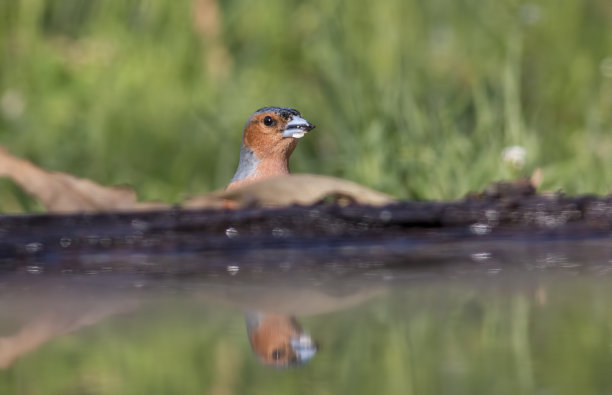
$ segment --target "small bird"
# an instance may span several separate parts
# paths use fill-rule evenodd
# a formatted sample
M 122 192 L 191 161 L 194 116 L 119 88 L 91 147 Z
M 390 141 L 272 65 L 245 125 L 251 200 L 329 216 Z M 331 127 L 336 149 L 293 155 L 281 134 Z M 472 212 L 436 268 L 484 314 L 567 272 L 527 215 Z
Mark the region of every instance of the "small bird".
M 270 177 L 289 174 L 289 158 L 297 144 L 297 140 L 313 129 L 315 126 L 302 118 L 300 112 L 292 108 L 284 107 L 264 107 L 254 112 L 249 118 L 246 123 L 243 135 L 238 167 L 234 176 L 227 187 L 228 190 L 259 180 Z
M 254 311 L 246 311 L 245 316 L 248 337 L 253 350 L 263 364 L 279 367 L 297 366 L 306 363 L 316 354 L 318 347 L 309 335 L 303 331 L 296 319 L 292 316 Z

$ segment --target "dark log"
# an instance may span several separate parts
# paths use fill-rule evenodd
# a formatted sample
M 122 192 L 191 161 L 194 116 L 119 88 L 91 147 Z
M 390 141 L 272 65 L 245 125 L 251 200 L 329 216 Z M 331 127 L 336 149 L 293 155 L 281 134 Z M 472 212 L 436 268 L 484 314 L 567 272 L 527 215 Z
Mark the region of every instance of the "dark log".
M 117 257 L 155 256 L 158 263 L 163 256 L 199 254 L 206 257 L 206 265 L 227 267 L 228 258 L 237 262 L 256 261 L 269 262 L 284 257 L 297 255 L 315 262 L 326 260 L 331 256 L 374 258 L 384 255 L 386 263 L 394 256 L 403 262 L 472 255 L 480 251 L 511 249 L 545 243 L 562 243 L 568 251 L 582 250 L 574 243 L 591 241 L 589 249 L 596 243 L 599 249 L 604 248 L 603 258 L 607 260 L 612 248 L 612 197 L 582 196 L 566 196 L 562 194 L 537 194 L 528 183 L 499 183 L 479 194 L 475 194 L 454 202 L 421 202 L 407 201 L 383 207 L 375 207 L 352 204 L 323 203 L 311 206 L 294 206 L 274 209 L 252 208 L 237 210 L 184 210 L 177 208 L 161 211 L 67 215 L 16 215 L 0 217 L 0 268 L 9 269 L 35 261 L 53 268 L 53 262 L 61 262 L 58 267 L 64 268 L 67 262 L 83 262 L 84 257 L 100 256 L 113 257 L 113 267 L 117 266 Z

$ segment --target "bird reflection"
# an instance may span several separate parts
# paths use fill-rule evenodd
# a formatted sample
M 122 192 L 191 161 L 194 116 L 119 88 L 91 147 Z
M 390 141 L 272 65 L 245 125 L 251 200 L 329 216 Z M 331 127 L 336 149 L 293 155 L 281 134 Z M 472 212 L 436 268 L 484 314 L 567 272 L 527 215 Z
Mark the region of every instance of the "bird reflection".
M 254 311 L 247 311 L 245 317 L 248 337 L 253 351 L 262 363 L 277 367 L 297 366 L 307 362 L 316 354 L 317 346 L 310 336 L 302 330 L 301 326 L 293 316 L 266 313 Z
M 328 278 L 322 283 L 314 283 L 311 278 L 305 279 L 277 274 L 258 279 L 238 280 L 234 277 L 199 280 L 185 286 L 178 299 L 179 305 L 226 306 L 237 312 L 245 312 L 246 332 L 253 352 L 259 362 L 270 367 L 290 367 L 304 365 L 319 352 L 317 343 L 302 327 L 296 317 L 316 316 L 350 308 L 380 295 L 386 289 L 370 278 L 361 282 L 354 278 Z M 0 287 L 0 322 L 4 325 L 0 330 L 0 371 L 13 365 L 19 358 L 60 337 L 98 324 L 118 315 L 133 315 L 138 317 L 139 311 L 148 311 L 152 306 L 163 305 L 169 301 L 168 294 L 158 292 L 173 283 L 152 281 L 149 288 L 134 288 L 132 277 L 84 278 L 42 276 L 34 278 L 17 274 L 13 276 L 6 276 Z

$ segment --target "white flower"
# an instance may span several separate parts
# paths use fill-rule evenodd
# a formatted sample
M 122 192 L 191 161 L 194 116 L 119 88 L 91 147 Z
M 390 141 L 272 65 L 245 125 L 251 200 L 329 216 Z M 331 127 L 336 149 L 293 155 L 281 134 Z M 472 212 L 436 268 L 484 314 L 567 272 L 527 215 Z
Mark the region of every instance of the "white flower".
M 511 166 L 516 169 L 520 169 L 524 166 L 525 162 L 526 155 L 526 151 L 523 147 L 519 146 L 511 146 L 505 148 L 502 152 L 502 158 L 503 162 Z

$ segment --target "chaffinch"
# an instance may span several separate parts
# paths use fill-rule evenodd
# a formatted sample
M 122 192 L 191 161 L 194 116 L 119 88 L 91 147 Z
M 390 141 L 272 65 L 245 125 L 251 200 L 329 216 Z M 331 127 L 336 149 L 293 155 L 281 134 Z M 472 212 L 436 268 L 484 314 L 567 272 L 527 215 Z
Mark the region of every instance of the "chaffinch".
M 247 120 L 243 134 L 239 163 L 235 174 L 227 188 L 229 190 L 265 178 L 289 174 L 289 158 L 297 144 L 297 140 L 316 127 L 304 119 L 297 110 L 285 107 L 265 107 L 256 111 Z M 245 313 L 248 336 L 253 350 L 263 363 L 276 366 L 300 365 L 311 359 L 317 351 L 317 347 L 308 334 L 304 333 L 294 317 L 290 316 L 250 311 Z
M 297 140 L 316 127 L 304 119 L 297 110 L 285 107 L 265 107 L 256 111 L 248 119 L 244 129 L 239 163 L 235 174 L 227 188 L 232 189 L 265 178 L 289 174 L 289 158 L 297 144 Z
M 314 356 L 317 351 L 317 346 L 309 335 L 304 333 L 298 322 L 291 316 L 258 312 L 254 311 L 247 311 L 245 315 L 248 337 L 254 352 L 264 364 L 281 367 L 299 365 L 307 362 Z

